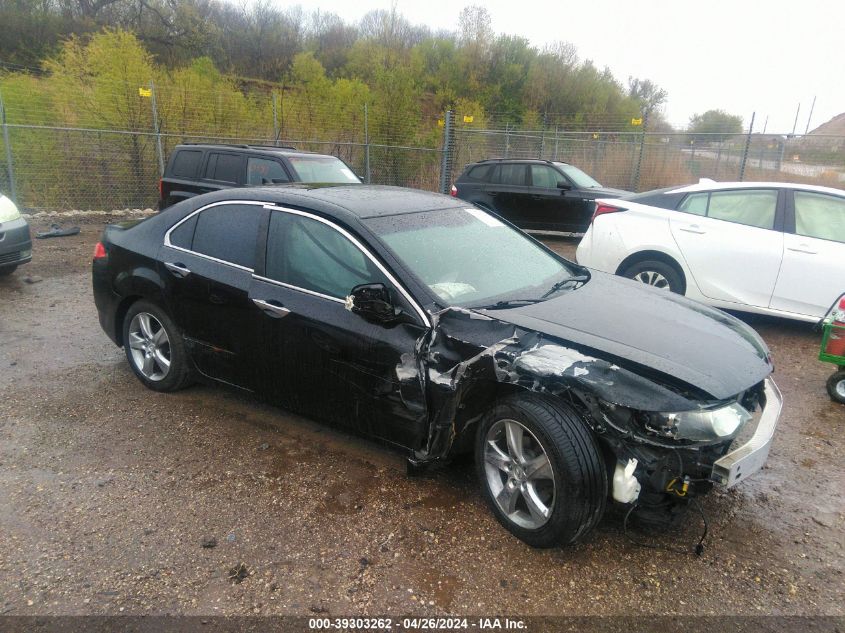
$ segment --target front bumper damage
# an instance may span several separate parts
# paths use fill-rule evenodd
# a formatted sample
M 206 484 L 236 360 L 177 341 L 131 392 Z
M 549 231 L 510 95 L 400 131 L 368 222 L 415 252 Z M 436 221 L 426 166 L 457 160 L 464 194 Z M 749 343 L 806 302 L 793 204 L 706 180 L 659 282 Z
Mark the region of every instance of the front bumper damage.
M 728 488 L 745 479 L 762 468 L 767 459 L 775 430 L 779 421 L 783 400 L 782 396 L 776 384 L 770 377 L 764 381 L 762 412 L 756 430 L 749 440 L 716 461 L 713 466 L 711 478 L 714 482 L 721 484 Z

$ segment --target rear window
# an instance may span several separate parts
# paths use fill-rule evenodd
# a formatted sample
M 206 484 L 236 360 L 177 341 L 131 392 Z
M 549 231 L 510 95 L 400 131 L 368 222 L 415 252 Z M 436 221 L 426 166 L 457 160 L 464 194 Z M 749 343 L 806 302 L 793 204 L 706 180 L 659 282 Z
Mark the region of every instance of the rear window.
M 469 169 L 465 176 L 467 179 L 477 181 L 489 181 L 491 176 L 494 165 L 490 164 L 485 165 L 480 165 Z
M 205 178 L 211 180 L 233 183 L 239 183 L 241 174 L 243 162 L 243 157 L 235 154 L 212 153 L 209 157 L 205 172 Z
M 195 178 L 202 154 L 202 152 L 197 150 L 181 150 L 176 152 L 173 161 L 171 175 L 175 177 L 191 178 Z
M 227 204 L 205 209 L 198 216 L 191 249 L 195 252 L 226 262 L 235 264 L 254 270 L 256 245 L 263 208 L 257 205 Z
M 527 164 L 501 164 L 498 179 L 499 184 L 519 186 L 527 184 Z

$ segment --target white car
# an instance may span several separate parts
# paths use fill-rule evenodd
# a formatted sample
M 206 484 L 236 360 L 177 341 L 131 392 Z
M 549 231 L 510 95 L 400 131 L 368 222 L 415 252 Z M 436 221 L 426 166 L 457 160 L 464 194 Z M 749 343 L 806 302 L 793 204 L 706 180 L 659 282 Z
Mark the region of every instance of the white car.
M 648 192 L 617 200 L 599 199 L 590 226 L 577 249 L 577 262 L 588 267 L 628 277 L 718 307 L 817 322 L 845 290 L 845 191 L 820 186 L 764 182 L 719 183 L 703 179 L 697 184 Z

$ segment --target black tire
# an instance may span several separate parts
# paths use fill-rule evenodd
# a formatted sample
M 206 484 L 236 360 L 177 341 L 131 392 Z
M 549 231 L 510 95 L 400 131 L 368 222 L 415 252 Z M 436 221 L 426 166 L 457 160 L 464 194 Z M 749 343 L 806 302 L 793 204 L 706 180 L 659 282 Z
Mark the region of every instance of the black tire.
M 840 370 L 831 375 L 827 381 L 827 390 L 831 399 L 835 402 L 845 404 L 845 370 Z
M 10 275 L 15 272 L 16 268 L 17 270 L 17 265 L 12 266 L 4 267 L 0 268 L 0 277 L 2 277 Z
M 605 510 L 608 493 L 607 471 L 599 448 L 590 430 L 576 412 L 568 405 L 531 394 L 506 397 L 497 402 L 480 422 L 476 437 L 476 468 L 483 494 L 498 521 L 515 536 L 533 547 L 544 548 L 574 543 L 588 535 L 601 519 Z M 485 461 L 485 450 L 489 450 L 488 435 L 497 423 L 501 424 L 505 420 L 516 421 L 538 440 L 550 462 L 554 478 L 554 496 L 548 507 L 550 513 L 545 523 L 534 529 L 520 525 L 509 517 L 498 505 L 488 479 L 488 467 L 498 474 L 494 466 Z
M 654 260 L 642 260 L 634 263 L 625 268 L 620 274 L 625 277 L 659 288 L 665 289 L 667 282 L 669 291 L 682 295 L 685 293 L 685 284 L 682 272 L 674 265 L 665 262 Z M 650 283 L 650 280 L 656 280 L 656 283 Z
M 161 392 L 171 392 L 180 390 L 191 384 L 193 376 L 188 356 L 181 333 L 164 310 L 158 306 L 146 300 L 139 300 L 131 305 L 126 314 L 122 325 L 123 345 L 127 360 L 132 371 L 147 388 Z M 144 374 L 133 357 L 133 351 L 130 345 L 130 326 L 136 316 L 143 314 L 151 315 L 165 331 L 168 341 L 167 349 L 170 363 L 169 368 L 161 379 L 152 379 Z

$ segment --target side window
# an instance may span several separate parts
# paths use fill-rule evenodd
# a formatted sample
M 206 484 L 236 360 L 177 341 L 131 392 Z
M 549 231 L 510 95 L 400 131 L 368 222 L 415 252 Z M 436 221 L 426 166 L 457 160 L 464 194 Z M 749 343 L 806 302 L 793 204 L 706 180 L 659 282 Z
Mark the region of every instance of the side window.
M 198 215 L 194 215 L 181 224 L 174 230 L 170 233 L 170 241 L 173 246 L 191 250 L 195 229 L 197 223 Z
M 778 194 L 777 190 L 737 190 L 714 192 L 710 193 L 710 201 L 707 214 L 710 218 L 771 230 L 774 226 Z
M 527 184 L 527 164 L 509 164 L 501 164 L 499 173 L 498 182 L 504 185 L 523 186 Z
M 254 270 L 256 245 L 263 208 L 257 205 L 226 204 L 210 208 L 199 213 L 194 234 L 191 250 L 198 253 L 226 262 L 235 264 Z
M 492 169 L 494 165 L 490 164 L 473 167 L 467 174 L 468 179 L 476 181 L 489 181 L 490 179 Z
M 237 184 L 240 180 L 243 162 L 243 157 L 235 154 L 211 153 L 207 163 L 204 177 L 207 179 Z
M 530 167 L 533 187 L 547 188 L 552 189 L 556 188 L 559 181 L 567 180 L 555 170 L 545 165 L 532 164 Z
M 174 157 L 171 172 L 172 177 L 195 178 L 202 154 L 200 150 L 179 150 Z
M 335 229 L 314 219 L 284 212 L 272 212 L 269 228 L 266 257 L 266 276 L 271 279 L 336 298 L 345 298 L 356 285 L 370 283 L 389 283 L 384 275 L 361 250 Z
M 707 193 L 688 194 L 678 207 L 679 211 L 696 215 L 704 216 L 707 214 L 707 210 L 709 194 Z
M 282 165 L 276 160 L 252 157 L 249 157 L 247 164 L 247 183 L 251 185 L 261 185 L 283 183 L 289 182 L 290 180 Z
M 795 191 L 794 195 L 795 217 L 795 230 L 797 235 L 840 242 L 845 243 L 845 198 L 824 194 L 800 191 Z

